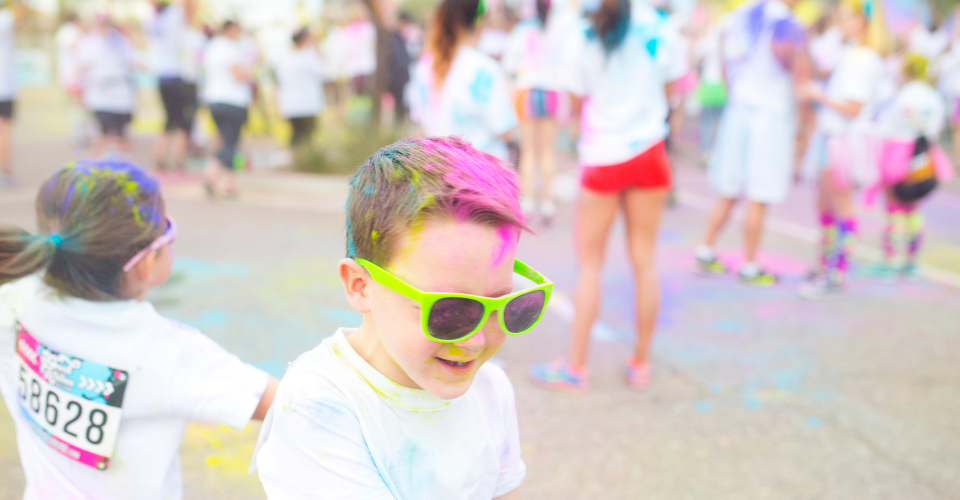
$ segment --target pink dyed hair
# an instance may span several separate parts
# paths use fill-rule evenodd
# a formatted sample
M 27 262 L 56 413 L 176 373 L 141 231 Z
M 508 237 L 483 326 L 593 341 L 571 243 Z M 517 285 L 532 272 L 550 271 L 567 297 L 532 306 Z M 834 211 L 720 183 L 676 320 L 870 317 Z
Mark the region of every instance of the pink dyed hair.
M 519 191 L 516 173 L 500 160 L 475 148 L 458 137 L 427 137 L 401 140 L 374 153 L 351 177 L 347 205 L 347 256 L 366 259 L 381 265 L 387 265 L 395 252 L 398 238 L 417 224 L 432 217 L 449 216 L 458 221 L 471 221 L 498 227 L 507 226 L 527 230 L 519 205 Z

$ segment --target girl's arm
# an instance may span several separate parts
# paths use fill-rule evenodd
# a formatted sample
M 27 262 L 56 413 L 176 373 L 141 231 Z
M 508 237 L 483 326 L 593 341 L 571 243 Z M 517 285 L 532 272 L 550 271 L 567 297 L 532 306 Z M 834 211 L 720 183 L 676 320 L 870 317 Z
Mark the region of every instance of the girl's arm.
M 271 377 L 265 389 L 260 401 L 251 418 L 253 420 L 263 421 L 274 399 L 279 384 L 279 380 L 273 377 Z

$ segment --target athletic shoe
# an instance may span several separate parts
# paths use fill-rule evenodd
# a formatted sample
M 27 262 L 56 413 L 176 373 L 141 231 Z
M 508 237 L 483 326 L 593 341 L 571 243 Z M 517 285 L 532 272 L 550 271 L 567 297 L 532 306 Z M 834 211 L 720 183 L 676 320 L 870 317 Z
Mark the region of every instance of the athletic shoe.
M 579 392 L 588 389 L 587 373 L 586 369 L 574 371 L 563 358 L 559 358 L 550 363 L 538 364 L 531 367 L 530 372 L 530 376 L 537 385 L 549 389 L 573 392 Z
M 740 281 L 748 285 L 756 287 L 769 287 L 773 286 L 777 283 L 778 279 L 776 275 L 767 272 L 762 269 L 750 275 L 745 274 L 741 271 L 739 274 Z
M 551 227 L 556 211 L 556 207 L 553 201 L 547 201 L 541 202 L 539 209 L 541 220 L 540 222 L 542 227 Z
M 719 261 L 716 257 L 712 257 L 709 259 L 704 259 L 697 257 L 696 259 L 698 271 L 699 273 L 707 275 L 721 275 L 727 273 L 728 269 L 726 265 Z
M 828 300 L 838 298 L 842 296 L 843 286 L 834 280 L 822 278 L 814 281 L 802 283 L 798 290 L 799 295 L 804 299 L 813 300 Z
M 636 361 L 631 359 L 627 364 L 623 373 L 625 380 L 630 388 L 638 390 L 645 390 L 648 385 L 650 374 L 650 368 L 649 363 L 638 364 Z

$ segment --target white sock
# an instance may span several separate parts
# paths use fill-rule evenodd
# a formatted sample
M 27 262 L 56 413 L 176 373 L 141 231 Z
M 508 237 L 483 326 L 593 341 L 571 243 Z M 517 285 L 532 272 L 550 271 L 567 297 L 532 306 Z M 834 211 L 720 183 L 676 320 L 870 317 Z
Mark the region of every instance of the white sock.
M 715 254 L 712 248 L 703 244 L 699 244 L 695 249 L 695 255 L 697 259 L 705 261 L 710 261 L 715 259 Z
M 740 274 L 748 277 L 752 277 L 758 274 L 761 270 L 760 266 L 755 262 L 746 262 L 741 266 L 740 270 Z

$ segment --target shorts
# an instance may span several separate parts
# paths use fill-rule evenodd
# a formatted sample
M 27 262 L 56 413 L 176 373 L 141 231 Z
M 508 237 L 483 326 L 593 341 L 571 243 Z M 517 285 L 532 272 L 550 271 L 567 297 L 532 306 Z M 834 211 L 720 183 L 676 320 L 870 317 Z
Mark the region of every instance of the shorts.
M 15 109 L 15 101 L 11 100 L 6 100 L 4 101 L 0 101 L 0 118 L 8 119 L 8 120 L 13 118 Z
M 671 171 L 664 141 L 660 141 L 649 148 L 638 156 L 619 164 L 604 166 L 591 166 L 582 168 L 580 183 L 581 187 L 591 191 L 608 194 L 618 193 L 628 189 L 669 189 L 671 182 Z
M 524 90 L 518 91 L 515 98 L 515 107 L 520 120 L 531 119 L 556 118 L 557 114 L 559 99 L 559 94 L 555 91 L 551 91 L 535 89 Z
M 118 113 L 99 111 L 94 111 L 95 116 L 99 125 L 102 134 L 117 137 L 125 137 L 126 133 L 126 127 L 132 120 L 132 113 Z
M 833 185 L 843 189 L 849 189 L 855 186 L 865 186 L 875 183 L 879 174 L 877 165 L 879 149 L 879 140 L 875 137 L 862 134 L 846 134 L 839 136 L 826 136 L 824 144 L 824 161 L 821 166 L 832 177 Z
M 178 77 L 171 78 L 161 78 L 159 82 L 159 91 L 167 119 L 164 130 L 168 132 L 176 130 L 189 130 L 191 124 L 186 120 L 187 102 L 186 89 L 183 80 Z
M 770 204 L 781 203 L 787 198 L 792 176 L 796 135 L 796 115 L 789 112 L 772 112 L 737 103 L 728 103 L 721 118 L 709 168 L 709 176 L 712 186 L 720 196 L 731 199 L 744 198 L 756 202 Z

